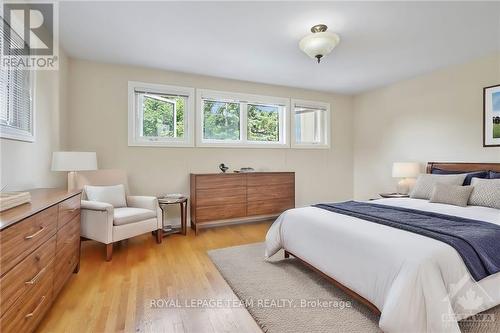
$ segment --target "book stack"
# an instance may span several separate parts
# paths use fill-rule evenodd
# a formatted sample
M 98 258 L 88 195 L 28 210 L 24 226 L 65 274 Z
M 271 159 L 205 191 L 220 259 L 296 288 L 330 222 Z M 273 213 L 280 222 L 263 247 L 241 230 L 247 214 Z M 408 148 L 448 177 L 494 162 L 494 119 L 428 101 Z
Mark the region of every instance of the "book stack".
M 0 212 L 20 205 L 31 201 L 31 196 L 29 192 L 0 192 Z

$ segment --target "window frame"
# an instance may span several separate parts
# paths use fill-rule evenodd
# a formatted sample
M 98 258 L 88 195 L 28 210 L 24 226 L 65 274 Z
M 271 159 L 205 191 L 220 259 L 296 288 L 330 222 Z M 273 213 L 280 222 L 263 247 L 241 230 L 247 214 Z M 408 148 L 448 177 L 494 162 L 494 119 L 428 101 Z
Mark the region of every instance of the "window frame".
M 161 147 L 194 147 L 194 116 L 195 92 L 194 88 L 161 84 L 147 83 L 136 81 L 128 81 L 128 146 Z M 185 122 L 184 138 L 174 138 L 146 139 L 138 135 L 138 128 L 140 116 L 137 101 L 135 97 L 135 92 L 139 89 L 143 89 L 149 93 L 172 95 L 179 95 L 186 96 L 186 103 L 184 112 Z
M 32 70 L 27 70 L 30 74 L 30 115 L 29 113 L 31 127 L 29 131 L 24 130 L 6 125 L 0 123 L 0 138 L 5 139 L 27 142 L 36 142 L 36 75 L 36 71 Z M 7 105 L 8 109 L 10 106 L 8 103 Z
M 197 89 L 196 94 L 196 147 L 217 147 L 222 148 L 226 147 L 239 148 L 289 148 L 289 127 L 290 99 L 288 98 L 259 95 L 221 91 L 206 89 Z M 203 99 L 210 99 L 216 101 L 222 101 L 240 103 L 240 140 L 215 140 L 203 138 L 204 120 Z M 277 105 L 282 106 L 279 110 L 278 122 L 279 130 L 279 142 L 265 141 L 248 141 L 248 119 L 247 106 L 254 103 L 259 104 Z
M 331 146 L 331 107 L 330 103 L 316 101 L 297 99 L 292 98 L 291 101 L 290 117 L 291 121 L 291 131 L 290 140 L 291 148 L 300 149 L 329 149 Z M 322 125 L 322 129 L 325 133 L 325 142 L 320 144 L 302 143 L 296 143 L 296 134 L 295 130 L 296 126 L 296 121 L 295 119 L 296 113 L 295 109 L 296 105 L 299 105 L 313 109 L 315 108 L 320 109 L 324 109 L 325 115 L 324 123 L 320 125 Z

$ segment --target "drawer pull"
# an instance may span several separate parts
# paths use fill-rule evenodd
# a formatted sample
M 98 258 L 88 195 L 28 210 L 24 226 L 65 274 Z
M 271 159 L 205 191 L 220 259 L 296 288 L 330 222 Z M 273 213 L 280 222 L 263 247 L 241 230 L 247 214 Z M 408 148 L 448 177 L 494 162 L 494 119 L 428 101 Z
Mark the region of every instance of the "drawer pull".
M 45 267 L 37 273 L 31 280 L 27 281 L 25 281 L 25 284 L 30 285 L 31 285 L 35 284 L 46 269 L 46 267 Z
M 45 301 L 46 297 L 47 296 L 42 296 L 42 297 L 39 303 L 33 311 L 25 316 L 25 318 L 30 318 L 34 316 L 34 315 L 43 303 Z
M 44 227 L 41 227 L 40 230 L 39 230 L 31 235 L 25 237 L 25 240 L 28 240 L 33 238 L 40 234 L 44 229 Z

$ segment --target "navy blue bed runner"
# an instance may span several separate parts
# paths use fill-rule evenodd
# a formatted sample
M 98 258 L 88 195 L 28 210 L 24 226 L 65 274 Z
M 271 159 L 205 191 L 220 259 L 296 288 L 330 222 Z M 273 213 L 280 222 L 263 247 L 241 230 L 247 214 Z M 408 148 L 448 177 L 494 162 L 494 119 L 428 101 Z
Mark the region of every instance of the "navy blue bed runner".
M 473 278 L 478 281 L 490 275 L 500 272 L 500 226 L 487 222 L 430 212 L 392 206 L 352 201 L 337 203 L 312 205 L 316 207 L 333 212 L 400 229 L 435 239 L 443 242 L 453 247 L 460 255 Z

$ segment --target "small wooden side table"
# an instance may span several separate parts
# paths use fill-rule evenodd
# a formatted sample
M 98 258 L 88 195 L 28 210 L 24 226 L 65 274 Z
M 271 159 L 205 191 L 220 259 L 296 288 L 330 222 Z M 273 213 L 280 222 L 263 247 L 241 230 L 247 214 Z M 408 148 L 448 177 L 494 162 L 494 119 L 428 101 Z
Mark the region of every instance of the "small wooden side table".
M 162 212 L 163 235 L 164 237 L 171 234 L 180 233 L 186 236 L 187 230 L 187 211 L 188 197 L 171 197 L 165 196 L 167 197 L 162 197 L 158 198 L 158 202 Z M 166 217 L 166 209 L 168 205 L 174 205 L 179 203 L 181 214 L 181 227 L 173 227 L 170 225 L 165 225 Z

